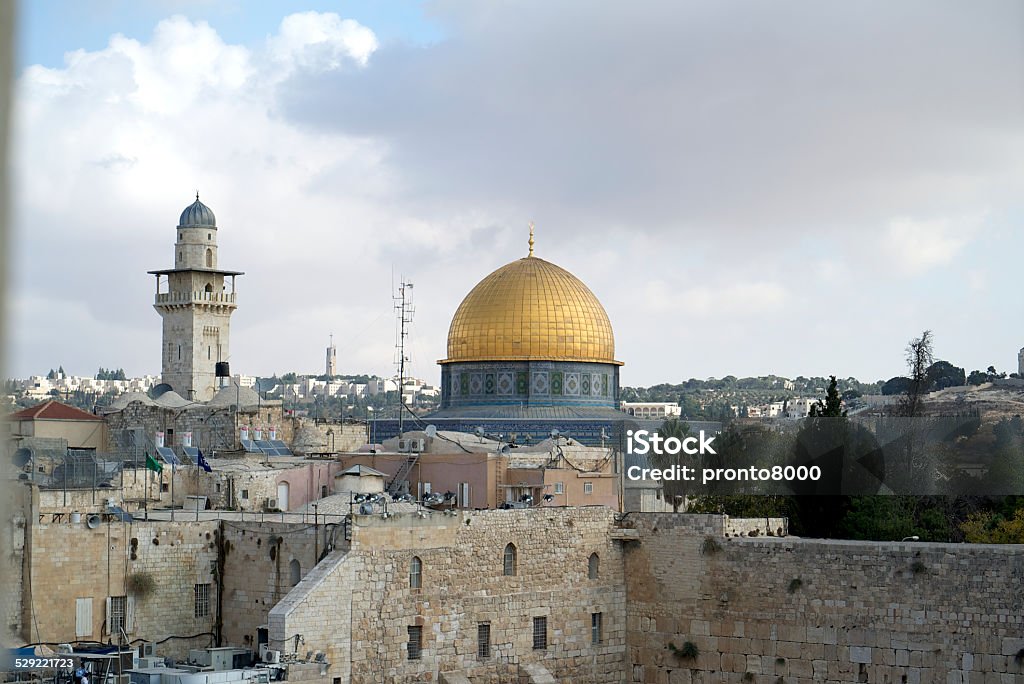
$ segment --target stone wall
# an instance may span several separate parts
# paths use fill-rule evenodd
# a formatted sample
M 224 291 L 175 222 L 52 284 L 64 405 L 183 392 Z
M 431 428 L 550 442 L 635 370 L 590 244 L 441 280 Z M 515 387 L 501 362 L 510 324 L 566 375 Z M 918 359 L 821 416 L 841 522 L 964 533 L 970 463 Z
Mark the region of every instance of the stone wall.
M 728 682 L 781 682 L 795 684 L 818 682 L 1024 682 L 1024 667 L 1017 657 L 1024 645 L 1024 551 L 1023 547 L 908 543 L 874 543 L 770 537 L 725 537 L 725 516 L 633 514 L 627 519 L 637 528 L 641 541 L 629 544 L 625 557 L 630 681 L 657 684 Z M 696 658 L 684 657 L 689 643 L 697 648 Z
M 216 593 L 214 571 L 217 554 L 214 536 L 217 522 L 180 523 L 106 522 L 91 530 L 84 523 L 66 524 L 37 524 L 29 526 L 27 544 L 29 560 L 26 568 L 22 604 L 22 638 L 28 642 L 106 641 L 111 637 L 106 628 L 106 603 L 109 596 L 126 596 L 131 598 L 129 638 L 159 641 L 169 637 L 199 636 L 191 639 L 173 638 L 160 646 L 161 654 L 180 657 L 190 649 L 211 644 L 214 625 Z M 91 599 L 92 624 L 88 634 L 76 635 L 76 608 L 78 599 Z M 128 589 L 130 578 L 138 572 L 153 578 L 155 589 L 148 595 Z M 210 607 L 205 615 L 196 616 L 196 584 L 209 585 Z
M 609 537 L 614 513 L 603 507 L 462 512 L 454 516 L 356 516 L 350 549 L 323 564 L 271 612 L 271 642 L 283 642 L 298 632 L 304 636 L 304 649 L 324 651 L 332 665 L 329 676 L 356 683 L 377 681 L 402 682 L 438 681 L 442 672 L 461 672 L 475 682 L 504 683 L 519 680 L 523 668 L 537 664 L 557 678 L 582 682 L 621 682 L 625 650 L 625 597 L 620 544 Z M 490 624 L 491 657 L 477 658 L 477 628 L 482 621 Z M 547 649 L 533 649 L 533 617 L 547 617 Z M 422 628 L 422 654 L 420 659 L 409 659 L 408 643 L 410 626 Z M 505 577 L 502 565 L 507 543 L 516 544 L 516 575 Z M 410 568 L 414 555 L 422 564 L 421 588 L 410 588 Z M 601 613 L 600 643 L 592 644 L 592 613 Z M 598 554 L 597 578 L 589 578 L 589 557 Z
M 199 448 L 208 456 L 213 456 L 216 451 L 239 449 L 240 427 L 245 426 L 252 430 L 263 429 L 265 438 L 267 429 L 274 427 L 277 431 L 277 439 L 292 443 L 296 421 L 284 415 L 282 406 L 278 403 L 260 407 L 243 407 L 238 412 L 233 405 L 198 405 L 185 408 L 170 408 L 147 405 L 136 400 L 124 408 L 104 415 L 110 430 L 111 450 L 125 457 L 134 457 L 134 449 L 129 448 L 132 443 L 127 433 L 130 428 L 141 428 L 151 446 L 157 432 L 173 431 L 173 446 L 180 445 L 184 432 L 193 432 L 193 445 Z
M 221 523 L 224 541 L 223 592 L 222 614 L 224 643 L 232 645 L 255 645 L 257 627 L 268 624 L 268 615 L 272 607 L 287 595 L 293 588 L 292 561 L 298 561 L 299 580 L 304 577 L 314 568 L 318 554 L 322 554 L 328 543 L 345 546 L 344 535 L 340 525 L 242 522 L 226 520 Z M 271 644 L 271 648 L 282 650 L 284 644 Z

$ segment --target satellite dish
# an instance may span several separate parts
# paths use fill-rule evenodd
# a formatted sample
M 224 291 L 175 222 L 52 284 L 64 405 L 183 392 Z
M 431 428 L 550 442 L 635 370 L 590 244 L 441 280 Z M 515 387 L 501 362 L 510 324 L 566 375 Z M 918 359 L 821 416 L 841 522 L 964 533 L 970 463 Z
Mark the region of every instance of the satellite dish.
M 101 519 L 99 515 L 93 514 L 90 514 L 87 519 L 86 524 L 89 529 L 95 529 L 99 527 L 101 523 Z
M 173 388 L 167 383 L 160 383 L 152 388 L 149 393 L 150 399 L 156 399 L 169 391 L 172 391 Z
M 427 437 L 432 439 L 436 437 L 437 433 L 437 428 L 434 424 L 429 424 L 425 429 L 425 433 Z
M 29 463 L 32 457 L 31 452 L 28 448 L 21 447 L 13 455 L 13 461 L 15 466 L 19 468 L 23 467 Z
M 553 440 L 559 436 L 559 430 L 556 428 L 550 431 L 550 435 Z
M 477 427 L 474 432 L 476 436 L 481 437 L 483 437 L 484 433 L 483 429 L 481 427 Z
M 369 515 L 373 514 L 373 505 L 366 503 L 360 505 L 359 511 L 361 515 Z

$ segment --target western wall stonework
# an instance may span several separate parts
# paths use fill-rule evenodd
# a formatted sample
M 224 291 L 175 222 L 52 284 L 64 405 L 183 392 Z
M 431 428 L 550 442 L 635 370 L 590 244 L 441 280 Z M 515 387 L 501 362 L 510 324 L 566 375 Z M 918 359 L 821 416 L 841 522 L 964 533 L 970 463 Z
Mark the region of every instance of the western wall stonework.
M 1020 684 L 1024 676 L 1024 546 L 812 540 L 787 537 L 725 537 L 723 516 L 630 514 L 625 522 L 637 529 L 641 541 L 628 544 L 625 557 L 628 663 L 626 681 L 653 684 L 685 684 L 731 682 L 764 682 L 794 684 L 821 682 Z
M 604 507 L 465 512 L 450 517 L 437 512 L 426 518 L 358 516 L 353 525 L 349 553 L 332 559 L 332 569 L 314 585 L 312 575 L 271 612 L 271 641 L 307 629 L 304 648 L 325 651 L 332 662 L 341 664 L 327 676 L 349 675 L 352 683 L 438 681 L 442 673 L 461 672 L 473 682 L 500 684 L 519 681 L 521 668 L 540 664 L 559 681 L 621 683 L 625 649 L 625 593 L 620 543 L 610 539 L 615 513 Z M 324 609 L 333 604 L 348 623 L 337 629 L 309 631 L 322 622 Z M 533 617 L 547 617 L 547 648 L 533 648 Z M 478 624 L 490 623 L 491 656 L 478 658 Z M 422 653 L 419 659 L 410 659 L 408 627 L 422 628 Z M 504 575 L 503 559 L 507 543 L 516 545 L 516 570 L 513 576 Z M 415 555 L 422 563 L 422 587 L 410 588 L 410 564 Z M 601 613 L 600 643 L 592 643 L 592 613 Z M 589 558 L 598 554 L 597 577 L 589 577 Z

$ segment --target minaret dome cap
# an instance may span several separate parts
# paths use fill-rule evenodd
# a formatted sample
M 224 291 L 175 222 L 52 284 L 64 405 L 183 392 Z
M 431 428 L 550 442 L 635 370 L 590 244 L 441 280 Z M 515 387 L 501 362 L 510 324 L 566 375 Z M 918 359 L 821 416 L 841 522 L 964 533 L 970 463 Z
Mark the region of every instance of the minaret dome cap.
M 207 206 L 199 201 L 197 192 L 195 202 L 185 208 L 180 217 L 178 227 L 199 227 L 216 228 L 216 222 L 214 212 Z

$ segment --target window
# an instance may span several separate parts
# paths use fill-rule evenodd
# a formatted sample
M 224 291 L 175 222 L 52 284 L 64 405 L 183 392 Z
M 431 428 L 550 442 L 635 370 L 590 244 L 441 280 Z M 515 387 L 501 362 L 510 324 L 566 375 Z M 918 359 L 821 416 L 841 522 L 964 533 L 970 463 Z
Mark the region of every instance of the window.
M 422 562 L 418 557 L 414 556 L 411 561 L 410 566 L 409 587 L 415 589 L 420 589 L 422 586 Z
M 506 576 L 515 576 L 517 568 L 517 558 L 516 547 L 510 542 L 505 548 L 503 562 L 503 574 Z
M 599 557 L 597 553 L 592 553 L 589 558 L 588 565 L 588 579 L 598 579 L 599 575 Z
M 194 617 L 199 618 L 208 617 L 210 614 L 210 586 L 209 582 L 204 584 L 194 584 Z
M 328 496 L 328 486 L 326 485 L 322 485 L 321 488 L 321 498 L 324 498 Z
M 212 347 L 210 346 L 208 346 L 208 360 L 212 360 Z
M 296 559 L 292 559 L 289 564 L 290 574 L 291 586 L 297 585 L 301 579 L 301 563 Z
M 216 493 L 221 493 L 221 483 L 216 483 L 215 485 L 215 489 Z
M 602 643 L 602 613 L 598 612 L 596 613 L 592 613 L 591 630 L 592 645 L 598 645 Z
M 169 492 L 169 484 L 166 482 L 161 482 L 160 487 L 160 489 L 161 493 L 165 493 Z
M 593 483 L 591 482 L 586 482 L 585 481 L 583 491 L 584 489 L 584 494 L 588 495 L 593 493 Z
M 533 650 L 545 650 L 547 647 L 547 618 L 544 616 L 533 618 Z
M 564 483 L 560 482 L 556 482 L 554 486 L 554 493 L 557 494 L 564 494 Z
M 491 652 L 490 623 L 478 623 L 477 645 L 478 647 L 478 658 L 483 659 L 491 658 Z
M 407 626 L 408 636 L 408 646 L 407 651 L 409 660 L 419 660 L 422 656 L 422 626 Z
M 243 500 L 247 500 L 249 497 L 249 492 L 246 488 L 241 491 L 241 496 Z
M 208 241 L 211 241 L 212 239 L 212 233 L 208 233 Z
M 181 345 L 178 345 L 177 348 L 178 360 L 181 360 Z
M 87 637 L 92 635 L 93 631 L 93 598 L 76 598 L 76 637 Z
M 120 634 L 123 631 L 127 631 L 127 596 L 113 596 L 108 598 L 108 634 L 112 636 Z
M 206 268 L 212 268 L 213 264 L 212 265 L 213 258 L 211 249 L 206 249 Z

